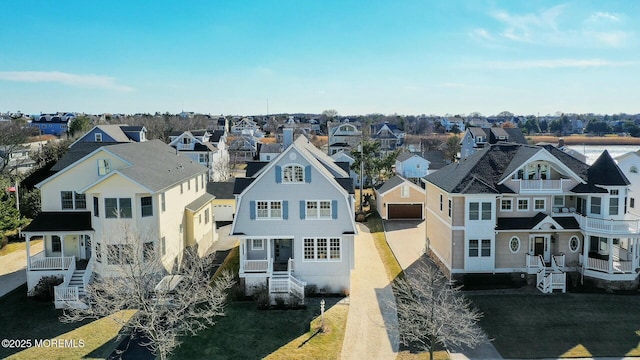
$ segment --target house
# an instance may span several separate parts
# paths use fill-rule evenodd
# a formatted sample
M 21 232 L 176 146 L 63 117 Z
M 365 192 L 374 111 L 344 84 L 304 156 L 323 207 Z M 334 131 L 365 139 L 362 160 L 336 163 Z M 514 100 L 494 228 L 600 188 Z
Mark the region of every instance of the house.
M 430 162 L 418 154 L 406 151 L 399 154 L 396 159 L 395 164 L 395 173 L 405 178 L 414 179 L 421 178 L 429 174 L 429 168 Z
M 231 230 L 232 236 L 238 236 L 240 244 L 240 266 L 239 275 L 244 283 L 247 293 L 251 293 L 255 286 L 267 285 L 272 298 L 293 296 L 304 299 L 304 285 L 314 287 L 318 292 L 341 293 L 348 292 L 350 288 L 350 272 L 354 266 L 354 237 L 357 233 L 354 217 L 354 192 L 353 183 L 348 173 L 324 153 L 318 149 L 303 136 L 299 136 L 292 145 L 285 149 L 278 157 L 267 163 L 260 163 L 254 168 L 247 167 L 247 178 L 236 178 L 234 193 L 237 204 L 235 217 Z
M 268 162 L 277 157 L 282 151 L 282 145 L 278 143 L 258 143 L 258 155 L 259 161 L 264 161 Z
M 215 218 L 216 222 L 230 222 L 234 219 L 236 204 L 235 197 L 233 193 L 234 187 L 234 181 L 226 181 L 224 182 L 210 182 L 206 184 L 207 192 L 215 197 L 212 202 L 214 218 Z
M 11 174 L 24 174 L 31 170 L 35 166 L 36 162 L 30 157 L 30 147 L 18 145 L 19 146 L 0 146 L 0 158 L 1 168 L 6 169 L 7 172 Z
M 557 147 L 560 150 L 572 156 L 582 162 L 587 162 L 587 158 L 586 155 L 565 145 L 565 143 L 564 138 L 559 138 L 557 144 L 553 144 L 545 142 L 540 142 L 536 143 L 537 146 L 541 146 L 550 145 Z
M 260 128 L 256 122 L 250 118 L 246 117 L 241 119 L 234 123 L 231 127 L 231 133 L 235 135 L 249 135 L 258 138 L 260 138 L 264 136 L 260 130 Z
M 445 155 L 443 151 L 439 150 L 430 150 L 423 152 L 423 156 L 429 163 L 429 173 L 432 173 L 451 163 L 451 161 L 445 159 Z
M 370 129 L 371 139 L 376 141 L 380 143 L 380 150 L 382 154 L 386 154 L 397 149 L 404 144 L 405 133 L 399 129 L 396 125 L 392 124 L 386 121 L 381 124 L 375 124 L 371 125 Z
M 327 125 L 328 129 L 328 154 L 331 155 L 335 154 L 341 151 L 348 152 L 357 148 L 357 146 L 362 142 L 362 132 L 355 124 L 347 122 L 343 123 L 339 123 L 335 126 L 329 121 Z
M 376 208 L 382 219 L 387 220 L 410 219 L 415 219 L 424 220 L 425 190 L 402 176 L 396 175 L 374 189 L 376 200 Z
M 598 286 L 613 288 L 637 287 L 640 252 L 640 220 L 626 220 L 625 202 L 629 181 L 606 150 L 591 167 L 552 146 L 539 147 L 512 143 L 499 143 L 475 153 L 458 163 L 449 165 L 426 177 L 426 238 L 430 255 L 451 278 L 460 279 L 469 274 L 487 274 L 506 273 L 518 278 L 527 274 L 541 291 L 566 290 L 566 271 L 578 271 L 584 278 Z
M 72 147 L 78 143 L 88 142 L 103 143 L 115 143 L 138 142 L 142 142 L 147 140 L 146 135 L 147 131 L 144 126 L 131 126 L 124 124 L 119 124 L 115 125 L 99 125 L 95 126 L 85 134 L 79 138 L 69 146 Z
M 171 133 L 169 137 L 169 145 L 177 150 L 176 151 L 186 156 L 196 162 L 208 168 L 208 180 L 213 181 L 224 181 L 230 176 L 229 161 L 229 155 L 226 149 L 226 144 L 223 142 L 219 142 L 216 148 L 210 141 L 212 134 L 207 130 L 192 130 L 194 131 L 176 132 Z
M 340 151 L 330 156 L 338 164 L 340 163 L 347 164 L 343 167 L 347 168 L 350 176 L 353 180 L 355 186 L 359 188 L 361 184 L 360 181 L 360 175 L 356 171 L 351 168 L 355 162 L 354 156 L 350 152 Z M 366 181 L 366 176 L 365 179 Z
M 65 281 L 55 289 L 56 306 L 78 305 L 84 293 L 84 288 L 94 275 L 105 277 L 116 275 L 118 266 L 126 263 L 126 239 L 133 232 L 145 250 L 155 250 L 161 252 L 163 265 L 168 269 L 180 264 L 185 247 L 197 246 L 199 255 L 203 255 L 217 238 L 214 221 L 212 203 L 213 197 L 205 190 L 206 168 L 179 154 L 171 147 L 158 140 L 103 146 L 84 156 L 38 184 L 41 194 L 41 213 L 21 232 L 26 238 L 27 249 L 31 239 L 44 238 L 44 251 L 32 257 L 27 250 L 27 288 L 31 291 L 43 276 L 59 276 Z
M 65 114 L 44 114 L 37 116 L 35 116 L 28 126 L 30 126 L 39 128 L 41 134 L 52 134 L 50 135 L 60 136 L 64 134 L 68 131 L 68 127 L 70 123 L 75 117 L 75 115 L 70 113 Z
M 461 147 L 460 152 L 460 158 L 465 158 L 469 156 L 479 149 L 481 149 L 486 145 L 491 144 L 495 144 L 499 142 L 510 142 L 522 144 L 527 144 L 527 141 L 519 128 L 512 128 L 490 127 L 484 128 L 474 127 L 470 127 L 465 130 L 465 132 L 460 142 Z
M 257 154 L 257 145 L 258 139 L 250 135 L 243 135 L 237 136 L 233 135 L 226 138 L 227 143 L 227 147 L 229 154 L 231 163 L 234 164 L 250 161 L 254 160 Z
M 620 169 L 630 182 L 627 202 L 628 205 L 627 214 L 628 219 L 634 219 L 640 217 L 640 201 L 640 190 L 640 152 L 636 151 L 626 153 L 615 158 Z

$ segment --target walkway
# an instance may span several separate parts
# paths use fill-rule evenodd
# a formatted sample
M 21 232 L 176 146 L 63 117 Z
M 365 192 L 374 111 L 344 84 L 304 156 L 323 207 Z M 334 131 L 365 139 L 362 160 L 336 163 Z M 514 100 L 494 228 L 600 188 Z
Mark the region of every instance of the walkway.
M 26 251 L 15 251 L 4 256 L 0 256 L 0 297 L 1 297 L 17 288 L 26 282 L 26 268 L 27 260 Z M 41 242 L 32 246 L 30 251 L 32 257 L 33 256 L 39 253 L 43 250 L 44 244 L 45 243 Z
M 371 235 L 366 227 L 358 224 L 359 235 L 355 239 L 355 268 L 351 274 L 351 291 L 349 299 L 350 303 L 346 329 L 341 358 L 346 360 L 351 359 L 395 359 L 398 349 L 397 316 L 391 304 L 395 301 L 384 267 L 381 261 Z
M 385 221 L 384 223 L 386 238 L 391 249 L 407 276 L 411 276 L 411 272 L 424 266 L 435 266 L 431 260 L 424 254 L 426 233 L 425 230 L 425 222 L 411 221 Z M 491 342 L 485 342 L 473 349 L 469 348 L 450 350 L 450 359 L 455 360 L 480 359 L 502 359 L 502 357 L 495 348 Z

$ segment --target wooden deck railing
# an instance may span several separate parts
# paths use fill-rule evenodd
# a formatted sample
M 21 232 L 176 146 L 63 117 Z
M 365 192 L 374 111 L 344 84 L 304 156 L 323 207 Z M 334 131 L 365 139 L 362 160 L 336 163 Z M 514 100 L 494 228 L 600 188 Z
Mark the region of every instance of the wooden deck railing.
M 269 268 L 269 260 L 244 260 L 244 272 L 266 272 Z
M 29 270 L 65 270 L 69 268 L 73 263 L 75 267 L 75 256 L 63 257 L 44 257 L 40 255 L 35 255 L 37 256 L 32 256 L 29 260 Z

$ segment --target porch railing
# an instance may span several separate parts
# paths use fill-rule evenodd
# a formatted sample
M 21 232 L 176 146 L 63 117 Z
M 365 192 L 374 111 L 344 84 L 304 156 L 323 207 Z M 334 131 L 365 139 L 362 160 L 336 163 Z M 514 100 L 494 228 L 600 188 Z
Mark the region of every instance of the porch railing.
M 612 252 L 615 260 L 617 257 L 617 259 L 625 261 L 630 260 L 631 257 L 628 251 L 629 250 L 624 249 L 617 245 L 613 245 L 612 248 Z
M 73 264 L 75 269 L 75 256 L 63 257 L 44 257 L 41 255 L 37 255 L 29 258 L 29 270 L 66 270 Z
M 83 274 L 83 279 L 82 277 L 83 285 L 85 289 L 91 279 L 91 276 L 93 272 L 94 262 L 94 256 L 92 256 L 87 264 L 87 266 Z
M 244 260 L 244 272 L 267 272 L 267 271 L 269 267 L 269 260 Z
M 609 260 L 600 259 L 589 257 L 587 264 L 587 269 L 599 271 L 604 272 L 610 272 L 609 266 Z M 611 270 L 611 272 L 618 273 L 634 273 L 633 261 L 623 261 L 615 260 L 611 262 L 613 267 Z
M 288 276 L 271 278 L 269 282 L 269 293 L 291 293 L 303 299 L 304 297 L 304 289 L 306 285 L 306 282 L 299 280 L 293 276 L 289 275 Z
M 606 272 L 608 272 L 608 261 L 606 260 L 589 257 L 588 256 L 587 267 L 588 268 L 594 270 Z
M 76 268 L 75 264 L 75 256 L 71 256 L 72 261 L 63 276 L 63 283 L 59 285 L 54 287 L 54 299 L 57 307 L 61 307 L 60 306 L 63 302 L 70 301 L 79 301 L 79 292 L 77 286 L 69 286 L 71 279 Z
M 529 267 L 538 268 L 542 269 L 545 267 L 544 260 L 541 255 L 538 255 L 526 254 L 526 266 Z
M 611 234 L 636 234 L 640 233 L 640 220 L 618 220 L 600 219 L 579 215 L 575 215 L 582 230 L 590 230 L 608 233 Z
M 631 261 L 614 261 L 614 271 L 617 272 L 629 273 L 633 272 L 633 262 Z
M 558 179 L 556 180 L 520 180 L 521 184 L 520 186 L 520 190 L 531 191 L 546 191 L 551 190 L 562 191 L 562 180 Z
M 565 256 L 566 255 L 563 254 L 559 255 L 553 255 L 552 258 L 552 266 L 555 272 L 556 271 L 561 271 L 565 266 Z

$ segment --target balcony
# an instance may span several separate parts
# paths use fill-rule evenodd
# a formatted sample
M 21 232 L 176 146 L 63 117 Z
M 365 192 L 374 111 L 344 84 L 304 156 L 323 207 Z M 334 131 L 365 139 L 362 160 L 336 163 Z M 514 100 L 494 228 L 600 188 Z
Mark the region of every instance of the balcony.
M 577 220 L 582 230 L 614 235 L 636 235 L 640 234 L 640 220 L 614 220 L 593 218 L 578 214 L 575 214 Z
M 514 180 L 520 182 L 520 193 L 557 193 L 559 194 L 563 192 L 563 182 L 570 181 L 565 179 L 545 180 L 529 180 L 522 179 L 518 180 Z

